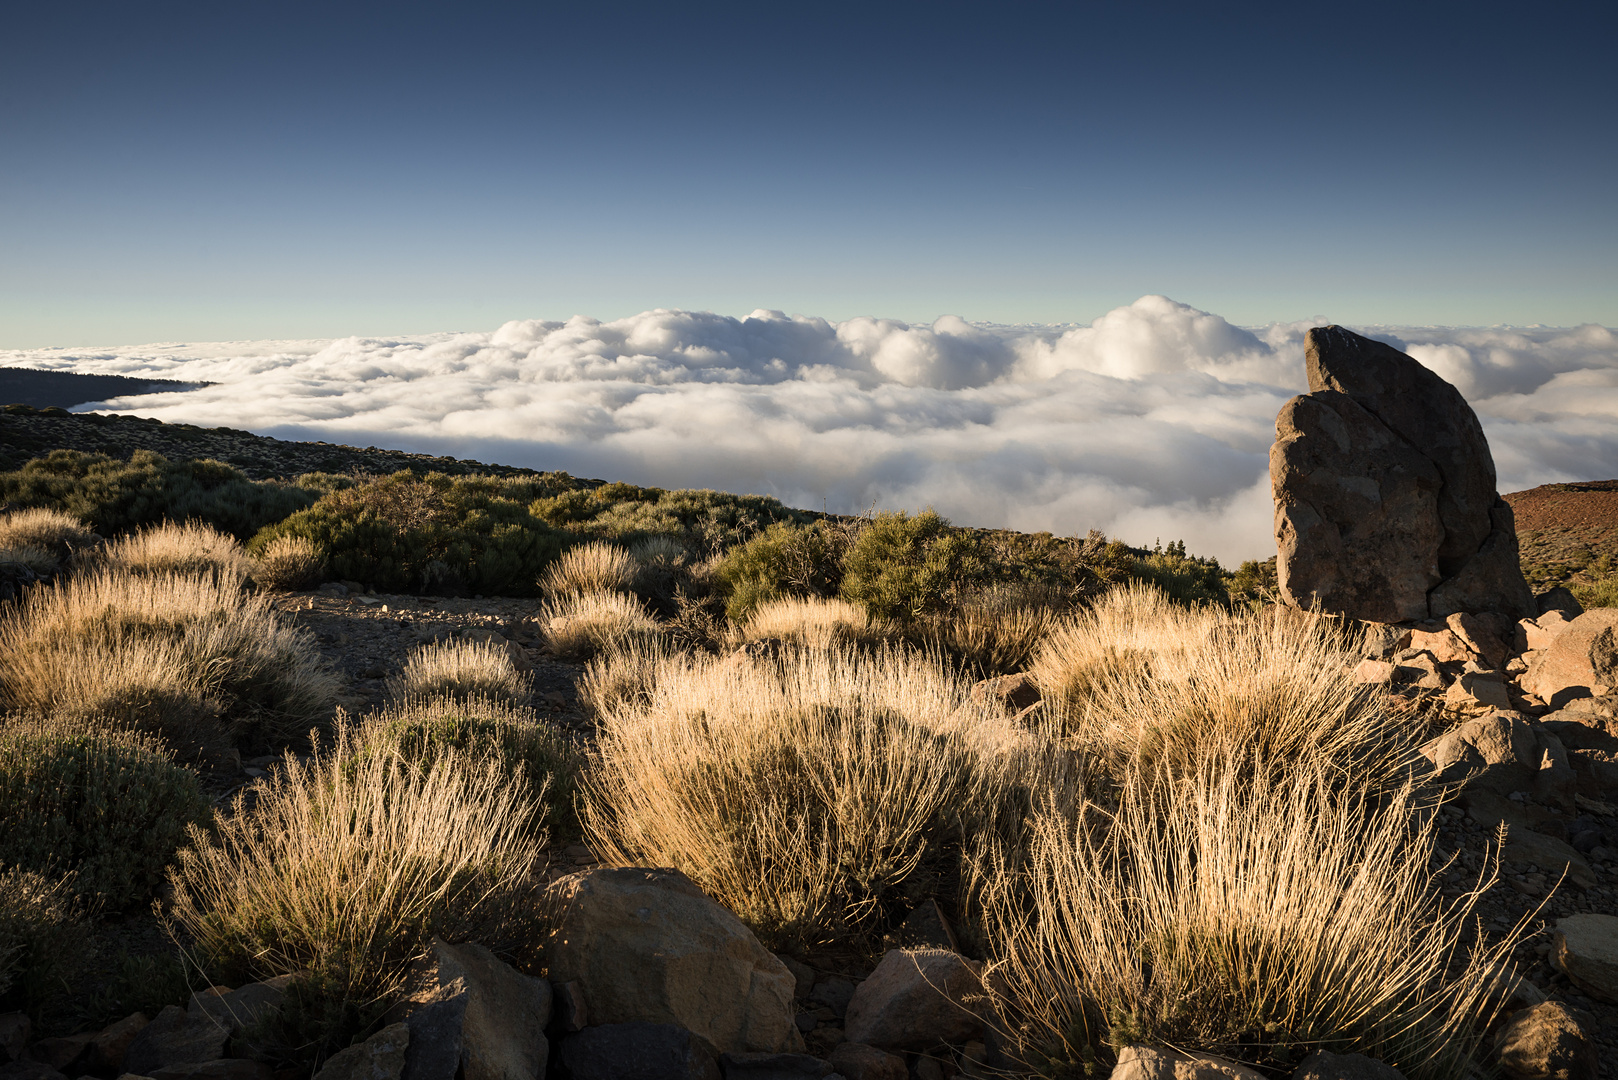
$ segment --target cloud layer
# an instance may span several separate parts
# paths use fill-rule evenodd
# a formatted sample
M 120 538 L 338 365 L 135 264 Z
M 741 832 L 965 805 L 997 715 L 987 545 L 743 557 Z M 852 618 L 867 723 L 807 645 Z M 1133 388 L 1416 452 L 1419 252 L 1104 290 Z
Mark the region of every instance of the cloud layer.
M 196 392 L 115 399 L 99 407 L 179 422 L 231 426 L 285 438 L 379 445 L 656 485 L 770 493 L 793 505 L 837 511 L 932 506 L 959 523 L 1072 533 L 1097 528 L 1136 544 L 1182 537 L 1190 549 L 1231 562 L 1274 554 L 1266 465 L 1274 418 L 1284 400 L 1303 389 L 1303 322 L 1248 329 L 1160 296 L 1148 296 L 1079 327 L 982 327 L 949 315 L 926 327 L 867 317 L 840 322 L 760 310 L 745 318 L 660 309 L 617 321 L 510 321 L 491 333 L 0 352 L 0 365 L 214 382 Z M 1551 481 L 1618 477 L 1618 334 L 1591 324 L 1573 329 L 1357 328 L 1404 349 L 1460 388 L 1483 419 L 1505 491 Z

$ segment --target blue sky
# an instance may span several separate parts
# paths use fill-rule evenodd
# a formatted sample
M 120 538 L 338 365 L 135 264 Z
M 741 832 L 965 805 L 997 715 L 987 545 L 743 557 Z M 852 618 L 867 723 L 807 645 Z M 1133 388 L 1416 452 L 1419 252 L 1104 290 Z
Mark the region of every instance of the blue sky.
M 946 313 L 996 322 L 1087 322 L 1146 293 L 1161 293 L 1242 324 L 1321 317 L 1352 324 L 1618 324 L 1618 69 L 1609 56 L 1617 19 L 1608 5 L 1136 5 L 264 4 L 66 3 L 6 5 L 0 38 L 0 347 L 410 333 L 497 326 L 511 318 L 621 317 L 661 306 L 743 315 L 760 307 L 841 319 L 866 314 L 921 321 Z

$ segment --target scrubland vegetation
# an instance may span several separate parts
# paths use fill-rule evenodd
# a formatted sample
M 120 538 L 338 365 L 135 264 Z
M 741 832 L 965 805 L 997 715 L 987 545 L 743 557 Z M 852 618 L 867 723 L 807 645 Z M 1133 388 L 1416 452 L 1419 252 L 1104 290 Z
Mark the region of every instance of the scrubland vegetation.
M 0 613 L 0 911 L 0 992 L 36 1011 L 60 988 L 94 910 L 145 905 L 168 883 L 160 910 L 200 976 L 218 982 L 299 974 L 282 1030 L 260 1033 L 280 1061 L 307 1068 L 375 1026 L 430 938 L 479 939 L 523 965 L 541 965 L 547 919 L 530 876 L 546 839 L 583 837 L 609 863 L 679 867 L 777 950 L 835 949 L 868 957 L 919 899 L 938 897 L 955 913 L 966 947 L 990 962 L 989 984 L 1013 1056 L 1049 1076 L 1087 1076 L 1129 1041 L 1200 1047 L 1276 1068 L 1320 1047 L 1380 1056 L 1415 1079 L 1466 1076 L 1491 1010 L 1490 977 L 1511 941 L 1469 952 L 1463 932 L 1475 894 L 1443 901 L 1430 871 L 1432 791 L 1412 766 L 1418 728 L 1351 676 L 1360 649 L 1351 627 L 1259 604 L 1274 578 L 1256 563 L 1232 575 L 1174 545 L 1145 553 L 1105 539 L 958 530 L 931 512 L 836 519 L 789 510 L 770 499 L 616 486 L 574 487 L 566 477 L 307 476 L 285 485 L 252 483 L 221 465 L 57 454 L 0 478 L 0 497 L 29 508 L 0 519 L 0 548 L 40 552 L 51 565 Z M 463 641 L 421 648 L 392 678 L 388 707 L 355 720 L 334 709 L 337 684 L 307 635 L 269 602 L 272 589 L 311 585 L 323 574 L 382 589 L 527 595 L 552 655 L 579 662 L 596 738 L 585 750 L 527 707 L 529 684 L 500 647 Z M 234 746 L 287 751 L 248 795 L 211 807 L 198 782 L 199 763 Z M 980 680 L 1020 672 L 1040 704 L 1016 707 Z

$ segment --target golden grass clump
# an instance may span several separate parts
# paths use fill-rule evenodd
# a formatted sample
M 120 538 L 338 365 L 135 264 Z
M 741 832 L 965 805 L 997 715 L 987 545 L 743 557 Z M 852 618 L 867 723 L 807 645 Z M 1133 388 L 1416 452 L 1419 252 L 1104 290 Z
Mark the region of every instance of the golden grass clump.
M 1120 590 L 1052 634 L 1036 656 L 1032 671 L 1065 732 L 1120 774 L 1130 765 L 1165 766 L 1172 775 L 1189 775 L 1201 761 L 1254 761 L 1271 770 L 1309 761 L 1365 783 L 1398 784 L 1414 752 L 1416 731 L 1373 690 L 1356 682 L 1352 667 L 1360 654 L 1357 639 L 1336 620 L 1278 608 L 1234 612 L 1174 607 L 1152 588 Z
M 0 547 L 0 574 L 16 568 L 41 577 L 54 573 L 60 565 L 60 560 L 49 551 L 42 548 L 30 546 L 9 547 Z
M 523 893 L 544 838 L 527 828 L 536 794 L 496 761 L 443 747 L 424 768 L 395 753 L 369 752 L 348 724 L 306 764 L 289 753 L 250 806 L 240 797 L 212 834 L 197 828 L 169 875 L 174 890 L 170 916 L 194 939 L 199 964 L 212 976 L 232 983 L 300 972 L 334 1004 L 333 1013 L 378 1014 L 435 935 L 452 941 L 474 937 L 497 947 L 517 933 L 538 934 L 512 921 L 512 901 Z
M 927 641 L 965 664 L 979 677 L 993 677 L 1025 669 L 1045 639 L 1058 624 L 1058 617 L 1051 605 L 1052 598 L 1020 590 L 989 590 L 969 599 L 955 610 L 929 618 L 923 634 Z
M 1027 860 L 999 872 L 989 890 L 987 939 L 999 947 L 989 982 L 1023 1061 L 1055 1073 L 1137 1042 L 1202 1049 L 1285 1071 L 1314 1048 L 1379 1057 L 1415 1080 L 1467 1077 L 1494 1006 L 1490 989 L 1518 934 L 1476 951 L 1466 944 L 1472 908 L 1489 881 L 1445 906 L 1428 861 L 1435 825 L 1415 811 L 1420 798 L 1408 789 L 1375 795 L 1341 790 L 1337 776 L 1307 765 L 1256 772 L 1209 763 L 1171 789 L 1131 767 L 1114 812 L 1079 813 L 1054 804 L 1036 817 Z
M 297 534 L 283 534 L 273 537 L 254 557 L 250 576 L 259 587 L 275 591 L 297 591 L 315 588 L 322 582 L 327 562 L 325 551 L 313 539 Z
M 546 571 L 541 582 L 542 591 L 554 601 L 565 597 L 607 592 L 628 592 L 640 568 L 640 564 L 629 552 L 616 545 L 600 541 L 595 541 L 570 548 L 562 552 Z
M 619 592 L 598 592 L 564 594 L 542 605 L 539 619 L 545 639 L 553 653 L 562 659 L 581 660 L 600 654 L 613 652 L 657 635 L 660 627 L 636 598 Z
M 254 565 L 237 540 L 202 523 L 188 522 L 183 524 L 164 523 L 114 541 L 98 550 L 95 563 L 108 571 L 146 575 L 173 574 L 189 575 L 213 574 L 222 581 L 240 586 L 250 575 Z
M 624 662 L 657 668 L 640 674 L 641 692 L 600 699 L 598 758 L 581 783 L 581 820 L 594 849 L 611 863 L 677 867 L 776 946 L 869 938 L 908 879 L 928 862 L 958 871 L 960 846 L 977 844 L 999 829 L 1014 832 L 1022 812 L 1007 812 L 1035 783 L 1050 782 L 1044 742 L 994 711 L 970 702 L 966 683 L 923 657 L 892 651 L 870 654 L 841 649 L 792 649 L 775 658 L 630 655 Z
M 329 717 L 338 682 L 322 665 L 310 633 L 282 621 L 264 598 L 243 593 L 236 579 L 213 575 L 130 575 L 102 570 L 33 591 L 0 627 L 0 651 L 9 662 L 0 669 L 0 703 L 17 710 L 64 717 L 107 716 L 122 724 L 161 733 L 182 742 L 196 739 L 199 724 L 220 716 L 233 733 L 292 738 Z
M 63 512 L 46 508 L 32 508 L 12 511 L 0 516 L 0 551 L 33 549 L 46 552 L 59 563 L 77 554 L 88 550 L 98 542 L 98 538 L 81 520 Z
M 759 604 L 754 608 L 740 632 L 741 642 L 776 640 L 810 647 L 825 648 L 840 644 L 877 645 L 896 633 L 896 628 L 882 620 L 872 618 L 863 607 L 842 600 L 807 597 L 788 597 Z
M 387 681 L 388 695 L 395 700 L 444 696 L 459 699 L 490 697 L 518 704 L 526 702 L 530 696 L 532 677 L 520 671 L 505 647 L 486 642 L 466 640 L 451 640 L 421 646 L 412 651 L 400 673 Z

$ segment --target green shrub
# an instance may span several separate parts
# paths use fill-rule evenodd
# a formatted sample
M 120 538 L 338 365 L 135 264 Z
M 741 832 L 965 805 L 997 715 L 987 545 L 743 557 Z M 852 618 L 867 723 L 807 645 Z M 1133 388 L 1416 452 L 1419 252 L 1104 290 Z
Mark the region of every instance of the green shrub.
M 1279 594 L 1276 556 L 1262 562 L 1254 560 L 1245 560 L 1231 576 L 1227 586 L 1232 602 L 1259 603 L 1277 601 Z
M 779 521 L 745 543 L 731 549 L 715 570 L 727 599 L 726 609 L 729 619 L 743 623 L 760 604 L 788 597 L 835 598 L 842 580 L 841 559 L 849 548 L 844 533 L 833 524 L 822 521 L 806 525 Z
M 1216 559 L 1187 555 L 1184 541 L 1173 541 L 1165 548 L 1158 545 L 1152 552 L 1134 560 L 1131 578 L 1158 586 L 1173 602 L 1191 605 L 1205 603 L 1230 604 L 1230 595 L 1226 585 L 1224 572 Z
M 567 837 L 578 836 L 573 800 L 581 759 L 564 735 L 553 725 L 539 718 L 532 710 L 494 697 L 457 697 L 444 695 L 393 704 L 365 719 L 363 741 L 370 748 L 384 748 L 417 765 L 428 766 L 449 749 L 470 757 L 491 757 L 512 774 L 524 778 L 529 791 L 541 797 L 534 804 L 533 826 L 550 828 Z
M 529 511 L 532 491 L 545 490 L 544 482 L 482 477 L 451 477 L 433 472 L 421 477 L 407 471 L 328 493 L 313 505 L 261 531 L 248 546 L 257 554 L 281 536 L 302 537 L 326 553 L 329 570 L 334 577 L 359 581 L 385 591 L 406 592 L 461 591 L 510 596 L 536 596 L 541 572 L 562 550 L 565 536 Z
M 1607 607 L 1618 607 L 1618 573 L 1601 578 L 1593 583 L 1572 583 L 1570 589 L 1580 604 L 1586 608 Z
M 315 493 L 276 481 L 253 481 L 230 465 L 207 459 L 173 462 L 149 450 L 136 450 L 127 461 L 71 450 L 55 450 L 45 457 L 33 459 L 17 470 L 0 474 L 0 500 L 21 507 L 49 507 L 89 522 L 96 532 L 110 536 L 165 521 L 199 521 L 242 539 L 316 501 Z
M 873 617 L 910 621 L 926 613 L 944 609 L 952 592 L 975 581 L 983 573 L 975 542 L 967 534 L 951 530 L 948 521 L 929 509 L 912 517 L 903 511 L 878 514 L 858 536 L 843 563 L 842 598 L 863 605 Z
M 534 501 L 530 509 L 538 517 L 556 527 L 593 538 L 610 539 L 628 545 L 655 536 L 674 537 L 694 552 L 712 555 L 745 541 L 775 522 L 808 522 L 816 515 L 787 508 L 772 496 L 738 495 L 702 489 L 668 491 L 617 483 L 589 489 L 572 490 Z
M 0 872 L 0 1009 L 23 1009 L 36 1014 L 40 1006 L 62 995 L 92 953 L 91 932 L 83 917 L 83 905 L 74 892 L 72 876 L 52 878 L 33 871 L 12 867 Z
M 73 889 L 116 910 L 149 897 L 190 825 L 210 821 L 211 812 L 194 773 L 175 764 L 150 738 L 130 732 L 96 730 L 88 725 L 53 724 L 11 718 L 0 731 L 0 863 L 43 873 L 77 872 Z

